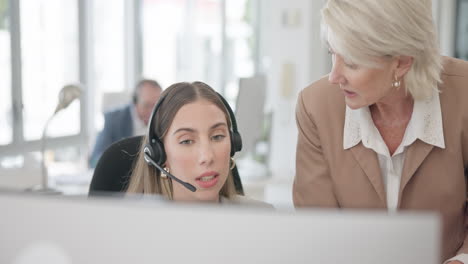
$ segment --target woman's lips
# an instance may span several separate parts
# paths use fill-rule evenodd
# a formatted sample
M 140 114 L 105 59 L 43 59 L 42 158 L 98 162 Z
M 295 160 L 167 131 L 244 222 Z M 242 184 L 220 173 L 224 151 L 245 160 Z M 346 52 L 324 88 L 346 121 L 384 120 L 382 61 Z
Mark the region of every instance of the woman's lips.
M 343 89 L 343 92 L 346 97 L 353 97 L 357 95 L 357 94 L 348 90 Z
M 210 173 L 205 173 L 200 176 L 201 177 L 196 178 L 196 181 L 199 186 L 203 188 L 210 188 L 216 185 L 219 179 L 218 174 L 214 172 L 208 172 Z

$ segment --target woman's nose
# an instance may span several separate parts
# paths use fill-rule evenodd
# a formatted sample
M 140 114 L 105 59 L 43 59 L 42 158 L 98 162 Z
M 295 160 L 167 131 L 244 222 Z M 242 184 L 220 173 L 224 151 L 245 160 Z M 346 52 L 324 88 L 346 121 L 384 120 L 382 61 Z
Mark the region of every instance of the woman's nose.
M 210 164 L 213 162 L 214 158 L 214 153 L 213 144 L 210 142 L 200 142 L 202 143 L 198 146 L 200 147 L 199 154 L 199 163 L 203 165 Z
M 341 71 L 341 62 L 339 58 L 336 58 L 339 56 L 334 55 L 334 57 L 331 70 L 328 78 L 330 83 L 335 84 L 339 84 L 343 82 L 343 77 Z

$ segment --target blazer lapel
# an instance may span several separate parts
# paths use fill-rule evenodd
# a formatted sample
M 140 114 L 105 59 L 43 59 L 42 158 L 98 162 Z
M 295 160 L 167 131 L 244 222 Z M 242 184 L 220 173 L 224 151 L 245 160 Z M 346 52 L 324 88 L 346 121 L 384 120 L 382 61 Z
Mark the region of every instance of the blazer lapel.
M 402 193 L 406 185 L 419 167 L 433 148 L 435 146 L 425 143 L 418 139 L 414 143 L 410 145 L 407 151 L 403 167 L 399 192 L 398 205 L 398 209 L 400 205 Z
M 386 208 L 386 196 L 378 160 L 377 155 L 373 150 L 367 148 L 361 143 L 358 144 L 350 149 L 356 160 L 369 179 L 374 188 Z

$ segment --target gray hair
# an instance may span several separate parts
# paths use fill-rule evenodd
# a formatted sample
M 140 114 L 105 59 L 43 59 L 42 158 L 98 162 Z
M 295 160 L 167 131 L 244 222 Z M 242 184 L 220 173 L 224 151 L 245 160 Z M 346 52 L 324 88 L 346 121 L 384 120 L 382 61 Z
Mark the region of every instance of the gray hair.
M 404 78 L 406 88 L 415 100 L 430 97 L 434 90 L 438 92 L 438 85 L 441 81 L 442 59 L 439 50 L 436 31 L 432 16 L 432 4 L 430 0 L 329 0 L 322 10 L 322 37 L 329 42 L 330 47 L 348 61 L 354 64 L 372 68 L 380 67 L 375 61 L 375 57 L 404 55 L 413 57 L 413 65 Z

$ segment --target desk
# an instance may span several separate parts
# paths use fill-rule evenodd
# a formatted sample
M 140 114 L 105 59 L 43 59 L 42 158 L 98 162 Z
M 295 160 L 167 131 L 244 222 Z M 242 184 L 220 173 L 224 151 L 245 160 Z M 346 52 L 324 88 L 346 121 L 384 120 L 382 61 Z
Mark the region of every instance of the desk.
M 89 169 L 78 173 L 66 174 L 62 174 L 50 176 L 50 180 L 53 187 L 65 195 L 88 195 L 89 187 L 94 171 L 93 169 Z
M 275 206 L 275 208 L 288 209 L 293 209 L 292 193 L 293 175 L 288 180 L 288 178 L 277 176 L 271 176 L 258 180 L 251 180 L 251 181 L 242 179 L 242 181 L 245 193 L 249 197 L 267 202 Z
M 50 187 L 59 191 L 65 195 L 87 195 L 89 187 L 93 174 L 93 170 L 85 170 L 78 172 L 65 173 L 67 172 L 63 170 L 59 172 L 55 171 L 49 175 L 49 183 Z M 21 191 L 29 189 L 35 186 L 39 186 L 41 183 L 41 179 L 40 168 L 22 168 L 20 169 L 2 169 L 0 172 L 0 188 L 4 189 L 8 189 Z

